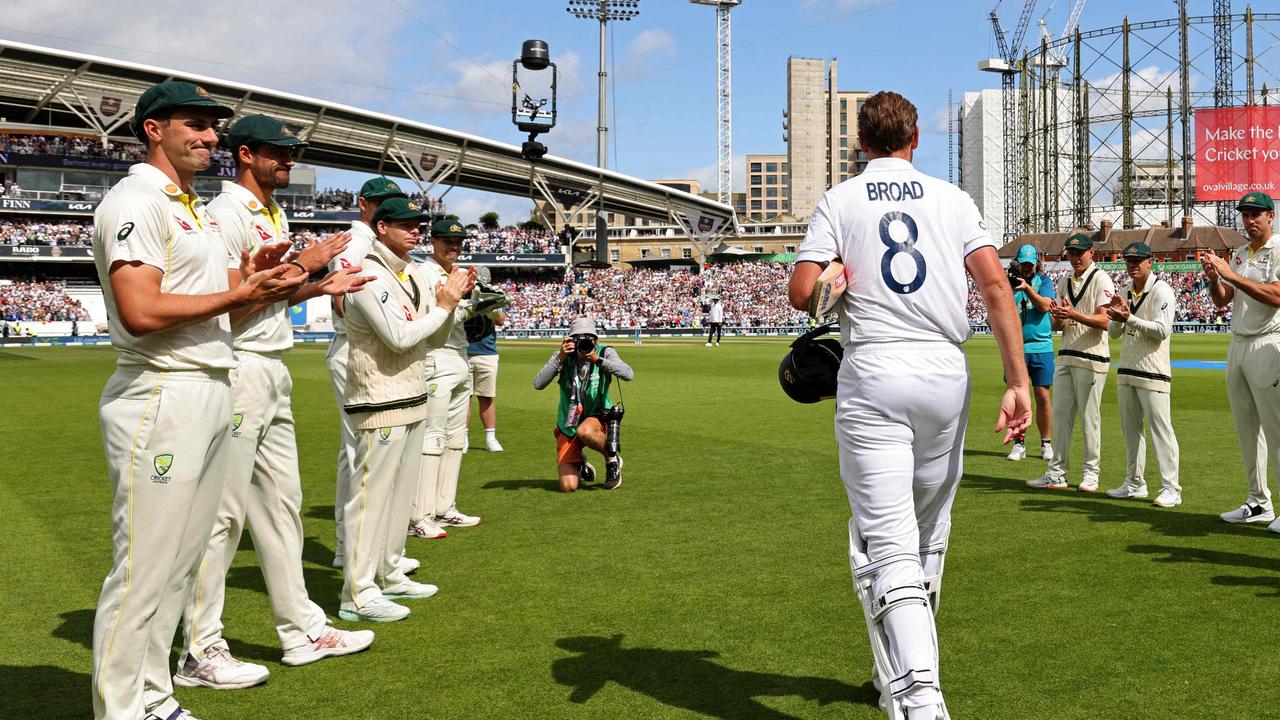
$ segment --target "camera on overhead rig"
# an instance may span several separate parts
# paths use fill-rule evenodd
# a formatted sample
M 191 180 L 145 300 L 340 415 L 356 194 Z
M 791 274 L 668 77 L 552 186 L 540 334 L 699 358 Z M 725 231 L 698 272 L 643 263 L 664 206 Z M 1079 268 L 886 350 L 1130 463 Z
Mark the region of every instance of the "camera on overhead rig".
M 556 125 L 557 109 L 557 67 L 550 59 L 548 43 L 541 40 L 533 39 L 523 42 L 520 59 L 513 61 L 512 80 L 512 121 L 521 132 L 529 133 L 528 138 L 521 146 L 521 158 L 531 162 L 539 161 L 548 152 L 548 148 L 536 139 L 539 134 L 548 132 Z M 536 98 L 526 93 L 520 84 L 519 71 L 521 67 L 529 71 L 536 72 L 550 69 L 550 98 Z

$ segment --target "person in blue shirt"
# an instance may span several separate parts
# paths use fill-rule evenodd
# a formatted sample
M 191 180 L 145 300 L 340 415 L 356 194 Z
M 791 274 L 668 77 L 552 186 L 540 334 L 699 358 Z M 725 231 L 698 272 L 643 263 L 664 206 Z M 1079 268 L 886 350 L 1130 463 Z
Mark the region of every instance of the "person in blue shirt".
M 1052 408 L 1051 391 L 1055 368 L 1051 321 L 1049 310 L 1056 295 L 1053 282 L 1043 271 L 1035 246 L 1027 244 L 1020 247 L 1011 270 L 1015 304 L 1021 320 L 1025 360 L 1033 390 L 1036 408 L 1036 425 L 1041 438 L 1041 456 L 1047 461 L 1052 459 Z M 1015 444 L 1007 457 L 1011 462 L 1026 458 L 1025 434 L 1015 437 Z

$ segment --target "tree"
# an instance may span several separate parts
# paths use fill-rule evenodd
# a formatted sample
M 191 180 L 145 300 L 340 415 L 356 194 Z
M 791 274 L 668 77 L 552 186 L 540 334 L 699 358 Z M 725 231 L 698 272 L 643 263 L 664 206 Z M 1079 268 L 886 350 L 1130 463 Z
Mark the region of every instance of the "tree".
M 480 216 L 479 220 L 482 227 L 486 229 L 495 229 L 501 226 L 500 225 L 499 214 L 493 211 L 489 211 Z

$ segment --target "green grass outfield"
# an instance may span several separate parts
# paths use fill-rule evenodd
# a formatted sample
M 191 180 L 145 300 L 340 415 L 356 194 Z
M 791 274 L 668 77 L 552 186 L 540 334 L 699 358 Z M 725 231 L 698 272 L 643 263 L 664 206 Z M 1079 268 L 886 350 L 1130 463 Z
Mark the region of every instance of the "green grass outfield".
M 247 536 L 229 580 L 225 633 L 236 656 L 268 665 L 270 683 L 245 691 L 178 690 L 179 700 L 202 718 L 414 719 L 479 718 L 722 718 L 877 718 L 867 643 L 846 560 L 847 503 L 837 474 L 830 403 L 803 407 L 786 399 L 775 382 L 781 341 L 729 339 L 717 349 L 688 340 L 617 345 L 638 376 L 625 390 L 625 484 L 620 491 L 557 492 L 551 431 L 556 391 L 534 392 L 530 380 L 551 350 L 551 342 L 503 341 L 499 405 L 501 455 L 474 449 L 464 458 L 460 509 L 485 519 L 440 541 L 410 540 L 409 554 L 424 562 L 417 578 L 441 585 L 437 598 L 410 602 L 414 614 L 404 622 L 374 626 L 379 638 L 370 652 L 300 668 L 283 667 L 264 588 Z M 967 346 L 975 382 L 965 476 L 956 504 L 940 621 L 944 687 L 955 718 L 1255 718 L 1272 714 L 1276 661 L 1271 648 L 1280 600 L 1280 539 L 1259 526 L 1227 526 L 1216 517 L 1245 497 L 1242 469 L 1220 370 L 1177 370 L 1173 400 L 1186 502 L 1172 511 L 1070 491 L 1030 492 L 1022 484 L 1045 467 L 1037 457 L 1010 464 L 992 429 L 1000 384 L 998 356 L 989 337 Z M 96 413 L 99 393 L 115 362 L 111 349 L 51 348 L 1 351 L 3 457 L 0 600 L 0 717 L 79 718 L 90 717 L 91 624 L 100 585 L 109 565 L 108 488 Z M 305 495 L 305 570 L 312 597 L 335 616 L 341 575 L 330 567 L 337 420 L 321 346 L 301 346 L 290 355 Z M 1113 373 L 1104 396 L 1103 486 L 1117 485 L 1125 472 Z M 1176 336 L 1172 344 L 1177 359 L 1226 360 L 1224 336 Z M 1147 479 L 1159 485 L 1152 458 Z

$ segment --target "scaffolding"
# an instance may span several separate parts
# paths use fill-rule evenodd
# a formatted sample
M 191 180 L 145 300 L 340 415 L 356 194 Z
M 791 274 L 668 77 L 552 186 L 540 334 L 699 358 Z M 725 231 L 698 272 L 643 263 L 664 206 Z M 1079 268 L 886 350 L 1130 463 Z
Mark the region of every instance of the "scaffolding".
M 1232 226 L 1239 221 L 1231 203 L 1196 203 L 1192 130 L 1195 109 L 1271 104 L 1280 98 L 1280 73 L 1280 13 L 1231 13 L 1230 0 L 1213 0 L 1213 15 L 1188 16 L 1184 0 L 1175 18 L 1134 22 L 1126 16 L 1120 25 L 1091 30 L 1076 29 L 1071 35 L 1053 41 L 1046 38 L 1028 50 L 1017 69 L 1017 125 L 1009 144 L 1018 162 L 1014 174 L 1020 192 L 1003 197 L 1007 206 L 1014 207 L 1015 233 L 1060 232 L 1076 227 L 1098 227 L 1105 218 L 1121 229 L 1176 221 L 1174 213 L 1194 217 L 1196 224 Z M 1062 58 L 1070 58 L 1070 69 L 1062 73 Z

